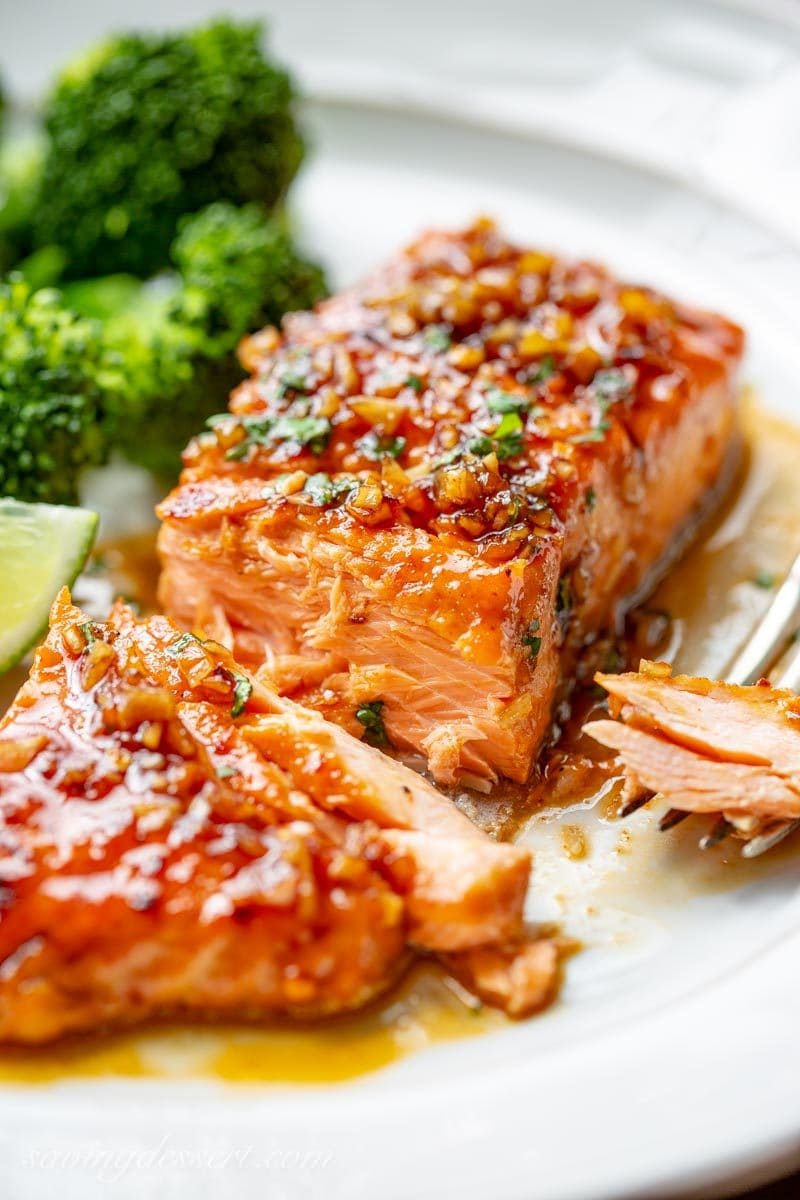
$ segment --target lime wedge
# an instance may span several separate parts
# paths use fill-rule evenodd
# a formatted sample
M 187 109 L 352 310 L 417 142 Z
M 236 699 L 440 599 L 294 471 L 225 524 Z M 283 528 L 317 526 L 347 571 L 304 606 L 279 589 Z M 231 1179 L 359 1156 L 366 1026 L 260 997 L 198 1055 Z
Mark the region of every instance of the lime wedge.
M 98 515 L 82 508 L 39 504 L 27 504 L 11 499 L 0 499 L 0 673 L 8 670 L 39 640 L 47 625 L 50 606 L 61 587 L 71 585 L 85 563 L 97 531 Z

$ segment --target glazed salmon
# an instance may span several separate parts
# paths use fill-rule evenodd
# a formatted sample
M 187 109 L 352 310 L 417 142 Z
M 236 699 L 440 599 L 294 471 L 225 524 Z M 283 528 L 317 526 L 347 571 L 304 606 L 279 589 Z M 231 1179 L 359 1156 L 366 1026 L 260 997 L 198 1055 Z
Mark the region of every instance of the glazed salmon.
M 666 665 L 643 663 L 643 671 L 616 676 L 598 675 L 597 680 L 610 694 L 612 719 L 589 722 L 583 727 L 595 740 L 618 751 L 634 787 L 638 785 L 663 794 L 672 807 L 690 812 L 723 814 L 744 833 L 750 834 L 761 821 L 800 818 L 800 697 L 766 683 L 743 687 L 683 675 L 673 676 Z
M 520 984 L 525 1012 L 542 1005 L 553 992 L 558 949 L 525 934 L 522 911 L 531 861 L 525 849 L 493 842 L 420 776 L 252 680 L 221 646 L 183 634 L 163 616 L 140 621 L 120 603 L 106 622 L 90 621 L 63 592 L 54 606 L 50 634 L 36 655 L 31 675 L 0 726 L 0 1040 L 41 1043 L 63 1034 L 170 1013 L 251 1017 L 278 1012 L 304 1017 L 353 1009 L 389 985 L 418 950 L 447 955 L 454 971 L 469 972 L 475 952 L 493 946 L 508 960 L 505 984 L 492 981 L 486 997 L 516 1011 Z M 536 952 L 553 963 L 550 978 L 524 971 L 524 963 Z
M 160 506 L 161 603 L 180 625 L 218 638 L 282 692 L 318 709 L 348 730 L 423 759 L 439 784 L 527 779 L 579 650 L 641 592 L 719 481 L 735 438 L 735 379 L 743 348 L 742 330 L 723 317 L 685 307 L 649 289 L 618 281 L 603 268 L 514 246 L 487 220 L 456 233 L 427 233 L 364 283 L 247 340 L 240 353 L 252 376 L 232 396 L 230 408 L 185 451 L 182 481 Z

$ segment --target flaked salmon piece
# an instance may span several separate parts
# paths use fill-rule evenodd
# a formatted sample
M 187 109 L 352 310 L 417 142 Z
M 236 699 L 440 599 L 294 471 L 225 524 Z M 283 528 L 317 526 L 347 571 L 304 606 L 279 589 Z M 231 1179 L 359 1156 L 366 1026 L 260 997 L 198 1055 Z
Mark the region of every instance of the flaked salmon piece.
M 73 1031 L 136 1021 L 164 1013 L 251 1016 L 279 1012 L 305 1017 L 353 1009 L 386 987 L 406 965 L 412 948 L 453 954 L 520 938 L 530 859 L 525 849 L 494 843 L 421 777 L 250 678 L 222 646 L 184 634 L 162 616 L 140 621 L 120 603 L 106 622 L 91 621 L 63 592 L 52 609 L 50 634 L 36 655 L 29 679 L 0 725 L 0 1041 L 43 1042 Z
M 640 673 L 596 676 L 597 681 L 610 693 L 612 720 L 591 721 L 584 726 L 585 732 L 619 753 L 632 783 L 663 794 L 672 807 L 692 812 L 724 814 L 749 833 L 748 817 L 766 820 L 800 818 L 800 697 L 765 683 L 747 688 L 683 675 L 673 676 L 666 665 L 643 663 Z
M 513 1017 L 525 1017 L 543 1009 L 552 1001 L 557 986 L 560 955 L 560 948 L 556 939 L 543 937 L 513 942 L 495 947 L 482 947 L 445 957 L 446 965 L 467 989 L 479 996 L 487 1003 L 501 1008 Z
M 161 603 L 182 626 L 223 636 L 241 660 L 268 675 L 278 689 L 363 736 L 359 710 L 380 703 L 383 732 L 397 751 L 424 756 L 435 781 L 527 779 L 577 654 L 643 587 L 720 478 L 735 435 L 735 378 L 743 347 L 743 331 L 722 317 L 688 308 L 646 288 L 621 282 L 596 264 L 571 261 L 512 245 L 486 220 L 461 232 L 426 234 L 362 284 L 245 341 L 241 355 L 252 376 L 231 396 L 230 409 L 186 450 L 181 485 L 160 505 Z

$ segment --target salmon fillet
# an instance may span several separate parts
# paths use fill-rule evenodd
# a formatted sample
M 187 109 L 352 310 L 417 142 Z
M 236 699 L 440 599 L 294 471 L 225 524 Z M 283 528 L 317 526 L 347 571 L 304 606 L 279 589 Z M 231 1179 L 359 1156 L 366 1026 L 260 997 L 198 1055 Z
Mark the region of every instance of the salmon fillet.
M 358 1007 L 393 981 L 417 949 L 447 955 L 455 970 L 469 971 L 474 953 L 492 946 L 509 959 L 505 991 L 493 981 L 487 999 L 516 1008 L 514 987 L 522 979 L 524 1012 L 539 1007 L 553 991 L 556 951 L 548 980 L 523 971 L 539 940 L 526 936 L 521 919 L 531 860 L 526 849 L 493 842 L 420 776 L 250 678 L 221 646 L 182 633 L 163 616 L 140 621 L 120 603 L 105 623 L 90 621 L 63 592 L 53 607 L 50 634 L 36 655 L 31 675 L 0 726 L 0 1040 L 42 1043 L 65 1033 L 171 1013 L 251 1017 L 279 1011 L 304 1018 Z
M 723 814 L 746 835 L 752 834 L 762 821 L 800 818 L 800 697 L 766 683 L 745 687 L 680 675 L 673 677 L 666 665 L 642 663 L 643 671 L 615 676 L 597 675 L 597 680 L 609 693 L 613 720 L 592 721 L 583 726 L 586 733 L 619 753 L 633 787 L 643 787 L 663 794 L 672 807 L 689 812 Z
M 526 781 L 549 726 L 559 687 L 573 672 L 576 655 L 641 589 L 720 477 L 735 431 L 734 380 L 744 344 L 741 329 L 722 317 L 684 307 L 647 288 L 619 282 L 603 268 L 513 246 L 486 220 L 458 233 L 427 233 L 364 283 L 247 340 L 240 353 L 252 376 L 233 394 L 229 409 L 185 451 L 182 481 L 160 506 L 161 604 L 181 626 L 212 634 L 283 692 L 318 709 L 353 733 L 423 758 L 437 783 Z

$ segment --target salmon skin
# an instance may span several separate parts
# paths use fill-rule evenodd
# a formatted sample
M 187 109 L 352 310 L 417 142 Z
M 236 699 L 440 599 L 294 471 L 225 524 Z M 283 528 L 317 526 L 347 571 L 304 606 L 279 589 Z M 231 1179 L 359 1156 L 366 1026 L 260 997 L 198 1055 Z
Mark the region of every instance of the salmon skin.
M 765 822 L 800 818 L 800 697 L 766 682 L 752 686 L 737 686 L 684 675 L 672 676 L 669 666 L 644 662 L 640 672 L 597 676 L 597 681 L 609 692 L 612 720 L 591 721 L 583 730 L 604 745 L 617 750 L 627 771 L 630 789 L 645 788 L 663 794 L 671 807 L 688 812 L 723 814 L 745 837 L 755 834 Z
M 549 727 L 560 684 L 571 676 L 578 650 L 611 622 L 658 565 L 719 478 L 735 434 L 735 377 L 743 349 L 743 331 L 726 319 L 675 303 L 650 289 L 619 282 L 601 267 L 512 246 L 488 220 L 460 232 L 426 234 L 364 283 L 245 341 L 240 356 L 252 375 L 232 396 L 229 409 L 188 447 L 180 484 L 160 505 L 161 603 L 178 623 L 222 639 L 246 664 L 265 673 L 280 691 L 311 704 L 353 733 L 423 758 L 437 783 L 489 786 L 500 777 L 526 781 Z
M 519 1015 L 542 1006 L 553 994 L 558 950 L 553 941 L 526 935 L 521 918 L 531 860 L 525 848 L 493 842 L 420 776 L 291 701 L 268 691 L 239 668 L 224 647 L 183 634 L 163 616 L 140 622 L 120 603 L 106 622 L 90 621 L 63 592 L 54 606 L 50 634 L 36 655 L 30 678 L 0 725 L 0 1040 L 37 1043 L 68 1033 L 165 1014 L 254 1017 L 279 1012 L 305 1018 L 356 1008 L 390 984 L 417 950 L 436 953 L 479 994 Z M 485 963 L 491 964 L 504 966 L 498 981 Z

